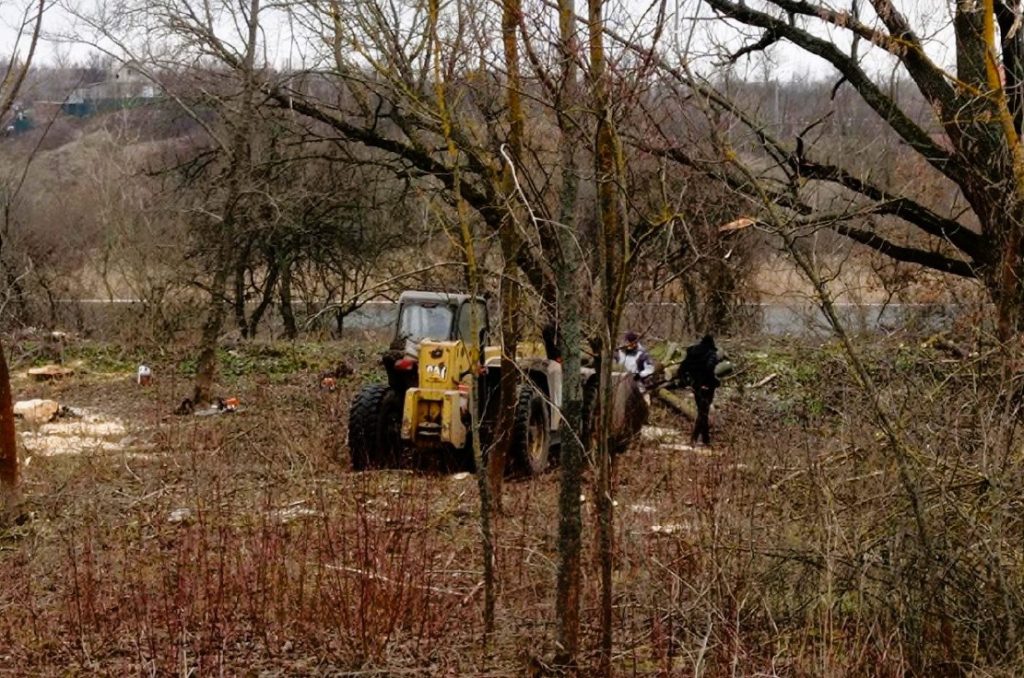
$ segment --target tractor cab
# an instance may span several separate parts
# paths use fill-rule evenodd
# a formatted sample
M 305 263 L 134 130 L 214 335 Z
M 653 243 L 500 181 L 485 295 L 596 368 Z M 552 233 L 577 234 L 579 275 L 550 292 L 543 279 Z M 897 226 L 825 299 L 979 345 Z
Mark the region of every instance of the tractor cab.
M 481 349 L 486 358 L 501 356 L 499 347 L 487 347 L 489 336 L 489 321 L 486 301 L 469 295 L 414 291 L 405 291 L 399 299 L 399 310 L 390 352 L 385 355 L 383 360 L 391 386 L 401 392 L 426 384 L 456 388 L 464 371 L 481 360 Z
M 424 340 L 447 341 L 461 341 L 471 346 L 486 346 L 489 338 L 489 321 L 486 301 L 481 298 L 474 298 L 469 295 L 414 291 L 406 291 L 401 294 L 399 301 L 399 310 L 393 346 L 414 353 L 418 344 Z

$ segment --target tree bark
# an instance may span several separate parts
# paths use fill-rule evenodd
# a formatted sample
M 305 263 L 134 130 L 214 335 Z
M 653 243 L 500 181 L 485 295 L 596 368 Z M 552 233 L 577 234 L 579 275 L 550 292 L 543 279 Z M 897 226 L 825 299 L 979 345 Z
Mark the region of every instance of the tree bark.
M 245 280 L 247 253 L 248 247 L 245 247 L 238 255 L 235 261 L 233 306 L 236 326 L 242 338 L 249 339 L 249 324 L 246 317 L 245 305 L 246 301 L 245 294 Z
M 612 386 L 611 381 L 612 354 L 620 316 L 625 286 L 624 266 L 626 254 L 624 225 L 621 218 L 618 196 L 619 166 L 607 77 L 603 40 L 604 36 L 603 0 L 588 0 L 588 16 L 590 64 L 590 84 L 594 111 L 597 118 L 595 137 L 595 162 L 597 193 L 598 249 L 602 322 L 599 350 L 600 367 L 598 409 L 599 420 L 597 493 L 599 550 L 601 577 L 601 641 L 598 669 L 599 675 L 610 676 L 613 638 L 612 620 L 613 526 L 613 503 L 611 481 L 611 451 L 610 447 Z
M 2 342 L 0 342 L 0 496 L 0 509 L 4 510 L 0 518 L 4 523 L 11 516 L 19 500 L 19 466 L 17 450 L 17 443 L 13 410 L 13 399 L 6 355 Z
M 298 335 L 298 331 L 292 301 L 291 285 L 292 277 L 292 260 L 287 260 L 282 267 L 279 289 L 280 295 L 280 308 L 284 329 L 285 337 L 290 340 L 295 340 Z
M 517 363 L 517 354 L 520 331 L 519 323 L 521 291 L 518 284 L 510 277 L 513 266 L 505 268 L 501 283 L 501 322 L 502 350 L 499 389 L 499 407 L 495 430 L 497 434 L 489 456 L 488 473 L 495 509 L 500 512 L 504 473 L 511 444 L 517 399 L 517 390 L 520 380 Z
M 281 268 L 280 263 L 276 254 L 272 252 L 267 258 L 267 277 L 264 283 L 260 302 L 250 315 L 247 334 L 248 338 L 255 338 L 256 336 L 259 324 L 267 310 L 271 305 L 277 286 Z
M 555 664 L 569 670 L 575 670 L 579 654 L 582 530 L 580 498 L 583 485 L 584 460 L 581 364 L 582 332 L 579 274 L 582 258 L 577 230 L 576 210 L 579 180 L 575 155 L 575 143 L 577 139 L 570 114 L 577 104 L 577 79 L 574 4 L 571 0 L 559 0 L 559 46 L 561 65 L 561 85 L 556 108 L 560 135 L 561 179 L 557 252 L 557 311 L 556 326 L 563 363 L 563 423 L 558 538 L 559 555 L 556 588 L 556 607 L 559 649 L 554 659 Z
M 222 243 L 219 256 L 223 257 L 215 274 L 210 293 L 210 299 L 202 331 L 193 392 L 191 400 L 196 405 L 210 403 L 212 399 L 212 390 L 218 364 L 217 352 L 219 339 L 227 313 L 226 291 L 230 267 L 230 244 Z M 222 225 L 225 231 L 221 238 L 226 241 L 234 241 L 230 234 L 230 226 Z
M 521 334 L 520 310 L 522 294 L 521 289 L 515 278 L 517 262 L 522 243 L 516 220 L 517 193 L 514 176 L 515 169 L 505 157 L 501 191 L 505 197 L 506 208 L 499 227 L 499 239 L 504 263 L 500 285 L 502 350 L 500 389 L 500 406 L 496 429 L 498 433 L 489 460 L 489 473 L 495 510 L 501 511 L 502 484 L 511 443 L 519 380 L 516 358 Z M 507 113 L 509 126 L 508 147 L 511 162 L 519 162 L 522 157 L 523 138 L 525 121 L 520 92 L 519 51 L 517 35 L 521 18 L 520 0 L 502 0 L 502 38 L 507 79 L 506 92 Z

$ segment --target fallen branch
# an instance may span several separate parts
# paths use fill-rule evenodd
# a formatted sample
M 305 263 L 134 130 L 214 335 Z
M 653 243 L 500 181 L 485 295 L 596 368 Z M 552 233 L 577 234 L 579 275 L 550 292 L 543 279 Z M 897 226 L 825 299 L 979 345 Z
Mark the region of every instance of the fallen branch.
M 765 386 L 774 380 L 779 376 L 778 373 L 772 373 L 756 383 L 753 384 L 747 387 L 750 388 L 760 388 Z

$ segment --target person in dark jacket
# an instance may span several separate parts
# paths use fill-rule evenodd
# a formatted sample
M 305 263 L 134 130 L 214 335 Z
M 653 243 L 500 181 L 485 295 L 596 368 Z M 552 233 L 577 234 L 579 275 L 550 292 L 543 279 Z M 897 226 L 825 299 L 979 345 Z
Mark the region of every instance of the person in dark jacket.
M 679 368 L 679 379 L 685 385 L 689 385 L 693 389 L 697 413 L 690 443 L 696 444 L 698 436 L 705 445 L 710 445 L 710 425 L 709 416 L 716 389 L 720 384 L 714 371 L 720 360 L 719 353 L 712 336 L 708 333 L 697 343 L 687 348 L 685 357 Z

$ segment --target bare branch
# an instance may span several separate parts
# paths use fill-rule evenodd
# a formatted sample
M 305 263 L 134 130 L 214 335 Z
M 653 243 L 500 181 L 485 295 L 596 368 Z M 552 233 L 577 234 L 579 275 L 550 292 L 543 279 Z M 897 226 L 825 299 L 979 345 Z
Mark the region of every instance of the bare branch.
M 33 60 L 40 36 L 45 6 L 45 0 L 39 0 L 28 51 L 24 62 L 19 68 L 16 63 L 17 55 L 12 53 L 10 62 L 3 81 L 0 85 L 0 121 L 7 116 L 19 92 Z
M 746 5 L 726 0 L 707 0 L 712 7 L 724 15 L 746 24 L 768 30 L 810 53 L 829 61 L 853 85 L 864 100 L 874 110 L 912 147 L 941 172 L 954 181 L 963 180 L 965 171 L 951 154 L 936 143 L 929 134 L 912 119 L 888 96 L 877 86 L 854 59 L 840 51 L 832 42 L 815 36 L 808 32 L 768 14 L 754 10 Z M 937 75 L 941 81 L 940 72 L 931 75 Z M 923 60 L 919 67 L 925 68 Z

